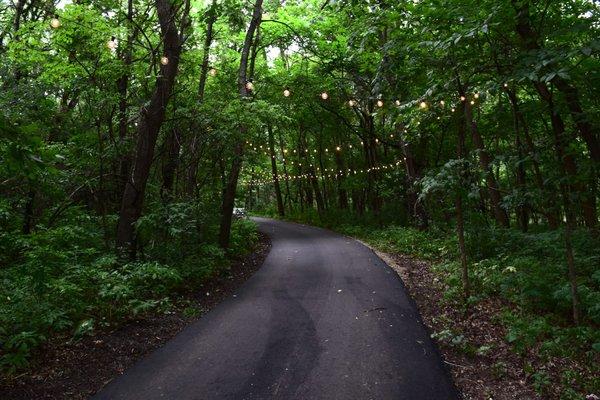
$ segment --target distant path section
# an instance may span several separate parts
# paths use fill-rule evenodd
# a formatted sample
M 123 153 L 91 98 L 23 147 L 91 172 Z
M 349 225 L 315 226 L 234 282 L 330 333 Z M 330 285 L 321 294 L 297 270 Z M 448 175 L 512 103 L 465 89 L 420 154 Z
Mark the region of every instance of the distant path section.
M 94 399 L 175 399 L 179 400 L 248 399 L 381 399 L 432 400 L 459 399 L 450 378 L 415 309 L 398 275 L 369 249 L 356 241 L 323 229 L 263 218 L 254 218 L 261 230 L 272 238 L 272 249 L 260 270 L 241 287 L 236 294 L 217 306 L 204 317 L 189 326 L 162 348 L 149 355 L 106 386 Z

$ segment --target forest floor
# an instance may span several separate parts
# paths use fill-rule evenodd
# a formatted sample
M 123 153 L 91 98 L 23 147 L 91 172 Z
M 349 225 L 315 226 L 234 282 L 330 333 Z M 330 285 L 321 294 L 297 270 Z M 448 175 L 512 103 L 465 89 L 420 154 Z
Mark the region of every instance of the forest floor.
M 522 360 L 505 340 L 506 330 L 496 317 L 506 305 L 498 299 L 487 299 L 476 304 L 466 313 L 462 310 L 458 310 L 442 298 L 447 288 L 432 270 L 430 264 L 404 255 L 382 253 L 374 249 L 378 255 L 400 275 L 411 296 L 416 303 L 424 323 L 431 332 L 436 332 L 432 336 L 436 342 L 445 362 L 450 368 L 455 384 L 466 400 L 514 400 L 532 400 L 540 398 L 533 389 L 523 369 Z
M 182 295 L 169 310 L 158 314 L 150 314 L 143 318 L 131 321 L 110 332 L 99 332 L 75 342 L 70 341 L 70 337 L 58 338 L 47 343 L 38 353 L 27 372 L 17 376 L 10 381 L 0 382 L 0 400 L 84 399 L 93 394 L 145 355 L 160 347 L 193 321 L 200 318 L 241 286 L 254 272 L 260 268 L 270 248 L 270 239 L 261 233 L 256 251 L 233 260 L 227 275 L 218 277 L 205 284 L 194 291 Z

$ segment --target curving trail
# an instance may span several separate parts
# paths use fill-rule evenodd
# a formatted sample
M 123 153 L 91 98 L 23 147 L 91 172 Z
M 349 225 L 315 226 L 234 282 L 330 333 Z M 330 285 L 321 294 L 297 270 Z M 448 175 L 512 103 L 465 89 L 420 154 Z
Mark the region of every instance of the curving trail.
M 458 395 L 398 275 L 369 249 L 355 241 L 323 229 L 263 218 L 255 218 L 261 230 L 272 238 L 272 249 L 260 270 L 239 289 L 236 296 L 229 298 L 182 332 L 162 348 L 149 355 L 105 387 L 94 399 L 179 399 L 328 399 L 457 399 Z

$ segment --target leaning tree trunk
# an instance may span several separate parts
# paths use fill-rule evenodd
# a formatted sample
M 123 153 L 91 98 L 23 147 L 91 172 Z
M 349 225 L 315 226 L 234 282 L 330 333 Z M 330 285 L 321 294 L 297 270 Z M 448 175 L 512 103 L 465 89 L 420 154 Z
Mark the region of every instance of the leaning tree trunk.
M 232 219 L 232 214 L 234 206 L 238 179 L 242 164 L 242 159 L 244 151 L 244 142 L 243 138 L 247 132 L 247 126 L 243 123 L 240 127 L 240 138 L 238 142 L 235 146 L 233 163 L 223 195 L 222 211 L 219 234 L 219 245 L 223 248 L 228 248 L 229 245 Z M 241 99 L 248 97 L 249 92 L 246 86 L 248 65 L 249 58 L 255 32 L 260 24 L 262 15 L 262 0 L 256 0 L 254 7 L 251 21 L 246 34 L 244 44 L 242 50 L 238 75 L 238 88 Z
M 210 48 L 212 44 L 214 36 L 214 24 L 217 19 L 216 4 L 216 0 L 213 0 L 207 14 L 207 24 L 205 34 L 205 38 L 203 46 L 203 59 L 200 73 L 198 89 L 198 102 L 202 103 L 204 99 L 205 90 L 209 67 Z M 196 193 L 197 187 L 197 176 L 200 159 L 199 150 L 199 140 L 200 142 L 199 133 L 195 132 L 190 142 L 189 150 L 190 158 L 189 165 L 186 172 L 186 185 L 185 192 L 190 198 Z
M 135 257 L 136 249 L 135 224 L 141 216 L 146 186 L 154 156 L 156 141 L 161 127 L 164 121 L 166 110 L 176 77 L 182 46 L 182 39 L 179 35 L 175 21 L 176 8 L 167 0 L 155 0 L 155 4 L 162 34 L 164 50 L 164 56 L 168 58 L 168 64 L 161 66 L 149 104 L 141 109 L 137 132 L 137 138 L 136 153 L 133 162 L 133 169 L 124 189 L 117 228 L 116 245 L 119 252 L 127 252 L 131 258 Z M 186 6 L 185 14 L 187 14 L 188 7 Z M 184 14 L 183 21 L 187 18 Z

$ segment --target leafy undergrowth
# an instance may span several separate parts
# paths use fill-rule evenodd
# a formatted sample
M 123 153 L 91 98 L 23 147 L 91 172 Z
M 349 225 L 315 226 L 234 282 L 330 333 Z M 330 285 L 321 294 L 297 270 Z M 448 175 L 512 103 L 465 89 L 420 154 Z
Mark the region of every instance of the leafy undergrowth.
M 573 326 L 570 317 L 571 302 L 563 244 L 562 231 L 533 230 L 528 234 L 516 230 L 481 227 L 468 227 L 467 238 L 471 281 L 473 288 L 468 308 L 473 311 L 491 302 L 500 306 L 483 308 L 495 314 L 491 317 L 504 328 L 504 339 L 515 354 L 521 357 L 525 374 L 537 393 L 547 398 L 580 399 L 586 394 L 600 394 L 600 380 L 594 367 L 600 364 L 600 291 L 600 244 L 583 230 L 575 232 L 573 241 L 578 274 L 579 291 L 583 318 L 580 326 Z M 461 286 L 457 243 L 452 231 L 424 231 L 402 226 L 382 226 L 367 218 L 342 216 L 338 214 L 319 216 L 315 212 L 286 216 L 291 220 L 325 227 L 362 240 L 381 251 L 427 261 L 437 279 L 444 284 L 443 303 L 463 312 L 465 307 L 461 300 Z M 447 342 L 474 356 L 481 349 L 469 343 L 465 334 L 454 330 L 435 332 L 438 341 Z
M 69 222 L 54 228 L 40 229 L 29 235 L 0 233 L 0 335 L 0 373 L 12 375 L 26 368 L 32 353 L 55 335 L 70 335 L 74 341 L 94 332 L 110 330 L 129 320 L 139 318 L 149 313 L 168 310 L 181 292 L 194 288 L 213 277 L 226 272 L 231 258 L 250 251 L 258 240 L 255 224 L 248 220 L 235 221 L 232 230 L 231 250 L 226 254 L 217 245 L 203 238 L 216 236 L 199 229 L 195 211 L 189 204 L 173 204 L 142 218 L 138 227 L 141 256 L 137 262 L 119 263 L 111 247 L 106 245 L 100 229 L 101 222 L 82 212 L 74 212 Z M 207 229 L 214 229 L 207 223 Z

